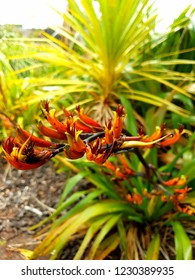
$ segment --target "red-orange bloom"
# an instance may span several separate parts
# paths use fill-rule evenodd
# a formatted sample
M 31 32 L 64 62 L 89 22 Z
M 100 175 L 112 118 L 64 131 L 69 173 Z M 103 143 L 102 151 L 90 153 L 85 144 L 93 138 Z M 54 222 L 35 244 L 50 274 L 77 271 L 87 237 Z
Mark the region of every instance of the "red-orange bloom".
M 191 190 L 193 189 L 191 188 L 186 186 L 185 188 L 181 189 L 174 189 L 174 192 L 178 194 L 186 194 Z
M 143 197 L 140 195 L 136 193 L 131 194 L 133 195 L 129 194 L 126 196 L 126 197 L 128 201 L 134 204 L 138 204 L 138 205 L 142 204 L 143 200 Z
M 169 186 L 182 186 L 186 185 L 187 181 L 186 176 L 182 175 L 182 176 L 174 178 L 164 182 L 164 185 Z
M 55 109 L 50 109 L 49 106 L 49 102 L 45 102 L 44 107 L 43 105 L 42 110 L 43 114 L 52 127 L 56 130 L 61 133 L 65 133 L 67 131 L 67 127 L 66 124 L 63 123 L 58 120 L 55 115 L 56 115 Z
M 112 150 L 111 148 L 109 149 L 103 148 L 102 144 L 101 139 L 98 138 L 95 140 L 86 147 L 86 156 L 89 161 L 93 161 L 99 164 L 103 164 L 108 158 L 110 155 Z
M 125 155 L 119 155 L 120 161 L 121 161 L 119 166 L 117 166 L 117 165 L 110 162 L 111 161 L 107 161 L 106 160 L 105 165 L 109 170 L 113 171 L 116 176 L 121 178 L 123 179 L 127 179 L 130 174 L 131 176 L 135 175 L 135 171 L 130 168 L 124 156 Z
M 112 143 L 114 139 L 113 134 L 113 130 L 112 121 L 111 119 L 106 123 L 105 124 L 104 130 L 105 134 L 105 141 L 107 144 L 111 144 Z
M 77 106 L 76 108 L 76 112 L 82 122 L 86 125 L 88 126 L 86 127 L 91 127 L 91 131 L 99 131 L 101 129 L 102 131 L 102 128 L 100 124 L 92 119 L 93 118 L 88 117 L 84 112 L 84 109 L 82 108 L 79 107 L 81 106 Z
M 114 172 L 116 176 L 122 178 L 122 179 L 126 179 L 126 174 L 123 174 L 120 170 L 120 168 L 119 168 L 113 164 L 109 161 L 106 161 L 105 164 L 106 167 L 110 170 Z
M 18 136 L 21 140 L 23 142 L 30 138 L 30 141 L 34 143 L 34 145 L 38 146 L 39 147 L 50 147 L 54 145 L 55 147 L 56 145 L 49 141 L 43 139 L 39 139 L 41 138 L 35 136 L 32 134 L 31 134 L 27 131 L 18 126 L 16 129 Z
M 168 196 L 166 195 L 161 195 L 161 201 L 164 202 L 170 201 L 173 202 L 174 206 L 176 207 L 177 211 L 189 214 L 190 215 L 194 214 L 195 212 L 195 210 L 191 207 L 190 206 L 185 204 L 185 200 L 189 191 L 191 190 L 191 188 L 186 186 L 185 188 L 174 189 L 174 193 L 173 194 Z
M 48 160 L 52 157 L 52 151 L 46 150 L 38 150 L 40 149 L 35 150 L 34 148 L 34 144 L 31 140 L 31 136 L 23 143 L 19 143 L 21 142 L 17 140 L 19 139 L 9 137 L 2 145 L 5 155 L 6 160 L 13 166 L 17 169 L 24 170 L 33 169 L 38 167 L 44 164 Z
M 183 125 L 180 125 L 179 129 L 175 129 L 175 133 L 172 137 L 161 142 L 160 145 L 162 147 L 168 146 L 174 144 L 179 141 L 179 140 L 181 136 L 184 132 L 184 128 Z
M 114 116 L 113 125 L 112 123 L 112 119 L 111 119 L 106 123 L 105 124 L 104 130 L 105 134 L 105 143 L 109 144 L 113 143 L 113 141 L 117 140 L 121 137 L 122 133 L 123 126 L 125 115 L 124 107 L 122 105 L 118 105 L 118 106 L 115 113 L 114 111 Z
M 65 156 L 69 159 L 74 159 L 72 160 L 82 158 L 85 152 L 83 151 L 80 152 L 71 147 L 72 146 L 66 145 L 64 151 Z
M 75 118 L 74 121 L 75 129 L 79 130 L 85 133 L 92 133 L 94 132 L 93 128 L 89 126 L 80 120 L 79 118 Z
M 130 175 L 134 175 L 135 173 L 136 172 L 132 169 L 130 167 L 124 155 L 120 155 L 119 157 L 122 164 L 123 164 L 122 168 L 123 166 L 122 170 L 124 170 L 123 173 Z
M 151 142 L 161 138 L 162 136 L 163 131 L 165 127 L 164 123 L 163 125 L 160 126 L 162 127 L 157 126 L 155 131 L 151 136 L 147 137 L 143 137 L 142 141 L 145 142 Z M 147 148 L 149 148 L 153 147 L 154 144 L 150 145 L 148 145 Z
M 67 131 L 66 133 L 68 145 L 65 146 L 65 148 L 64 152 L 67 158 L 72 159 L 76 159 L 80 158 L 85 154 L 86 146 L 82 139 L 81 140 L 80 135 L 82 131 L 77 131 L 74 124 L 72 126 L 71 123 L 67 123 Z
M 117 110 L 116 108 L 116 112 L 114 112 L 113 130 L 113 135 L 114 139 L 118 139 L 121 135 L 123 126 L 124 118 L 125 118 L 125 114 L 124 107 L 122 105 L 118 105 Z
M 84 110 L 77 105 L 75 114 L 63 108 L 64 116 L 64 120 L 62 121 L 58 119 L 55 109 L 51 109 L 49 105 L 48 101 L 43 104 L 42 109 L 43 114 L 51 126 L 50 128 L 41 123 L 37 126 L 38 130 L 41 134 L 54 139 L 63 140 L 63 144 L 54 143 L 40 138 L 30 133 L 18 126 L 16 129 L 18 134 L 17 138 L 8 138 L 3 145 L 6 159 L 14 166 L 21 169 L 28 169 L 35 168 L 45 163 L 45 161 L 62 151 L 64 151 L 65 156 L 70 159 L 75 159 L 80 158 L 86 154 L 87 159 L 102 165 L 110 156 L 112 154 L 130 151 L 134 151 L 139 148 L 151 148 L 156 145 L 164 147 L 178 141 L 183 131 L 183 126 L 180 127 L 170 139 L 170 134 L 168 134 L 163 136 L 164 125 L 157 127 L 155 132 L 149 137 L 145 136 L 142 129 L 139 131 L 138 136 L 133 136 L 125 135 L 123 128 L 123 124 L 125 116 L 124 106 L 119 105 L 114 113 L 114 118 L 105 123 L 105 126 L 102 126 L 84 113 Z M 124 157 L 120 157 L 123 165 L 115 168 L 115 174 L 122 178 L 126 178 L 127 175 L 134 175 L 135 173 L 128 165 Z M 165 185 L 181 186 L 184 182 L 181 179 L 175 180 L 165 182 Z M 46 149 L 39 149 L 41 148 L 48 148 Z M 40 147 L 35 149 L 34 147 Z
M 50 138 L 62 140 L 67 140 L 67 135 L 66 137 L 65 133 L 58 132 L 57 130 L 50 128 L 47 127 L 41 123 L 38 126 L 37 124 L 37 128 L 39 132 L 39 133 Z

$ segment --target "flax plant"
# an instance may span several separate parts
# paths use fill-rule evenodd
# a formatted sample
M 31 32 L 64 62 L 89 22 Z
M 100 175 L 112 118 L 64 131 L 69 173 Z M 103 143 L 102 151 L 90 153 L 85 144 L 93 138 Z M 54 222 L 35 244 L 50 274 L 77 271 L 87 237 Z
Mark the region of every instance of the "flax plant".
M 38 124 L 38 129 L 41 134 L 51 138 L 56 141 L 51 141 L 38 137 L 18 126 L 16 128 L 16 136 L 7 138 L 2 145 L 6 160 L 13 166 L 18 169 L 24 170 L 37 168 L 57 155 L 58 165 L 60 161 L 78 174 L 68 180 L 56 209 L 50 216 L 31 229 L 39 227 L 49 222 L 48 226 L 40 232 L 39 239 L 44 230 L 43 239 L 33 252 L 27 252 L 32 260 L 42 256 L 50 255 L 51 259 L 59 258 L 70 241 L 82 237 L 82 241 L 73 259 L 106 259 L 114 250 L 119 249 L 118 259 L 157 259 L 161 258 L 172 259 L 193 259 L 193 249 L 191 240 L 195 235 L 191 222 L 195 219 L 194 161 L 189 161 L 186 165 L 182 165 L 179 173 L 175 165 L 186 151 L 193 151 L 195 134 L 190 133 L 181 125 L 170 133 L 163 124 L 150 135 L 146 135 L 142 127 L 134 135 L 130 135 L 124 127 L 124 123 L 126 116 L 124 107 L 119 105 L 114 113 L 114 118 L 102 125 L 87 115 L 79 105 L 73 113 L 63 107 L 64 119 L 58 119 L 56 110 L 50 106 L 49 102 L 44 102 L 42 106 L 42 112 L 49 125 L 42 123 Z M 175 150 L 175 157 L 171 163 L 165 165 L 158 159 L 157 155 L 163 155 L 165 150 L 178 143 L 187 141 L 187 145 Z M 74 192 L 74 187 L 83 179 L 89 182 L 88 187 Z M 154 150 L 155 163 L 151 164 L 151 159 L 148 155 Z M 19 249 L 26 257 L 26 250 Z M 138 161 L 133 160 L 132 154 L 137 157 Z M 77 160 L 74 163 L 67 160 Z M 57 154 L 64 153 L 64 157 Z M 188 141 L 186 135 L 190 136 Z M 48 231 L 45 237 L 45 230 Z M 136 122 L 131 124 L 136 126 Z M 186 222 L 190 224 L 184 226 Z
M 34 132 L 25 130 L 23 123 L 14 123 L 13 128 L 17 131 L 17 136 L 11 135 L 3 144 L 3 149 L 6 160 L 16 168 L 25 170 L 39 167 L 52 158 L 62 171 L 70 169 L 77 174 L 68 180 L 56 209 L 48 218 L 35 225 L 32 229 L 48 224 L 39 234 L 40 243 L 29 256 L 33 259 L 48 255 L 53 259 L 60 258 L 69 242 L 78 238 L 83 239 L 73 259 L 104 259 L 112 257 L 112 252 L 117 251 L 120 259 L 193 259 L 194 226 L 193 228 L 195 202 L 194 193 L 194 118 L 194 71 L 194 49 L 193 45 L 194 35 L 189 31 L 190 16 L 195 12 L 189 6 L 163 35 L 155 34 L 156 16 L 153 12 L 153 7 L 149 0 L 81 1 L 68 0 L 68 10 L 61 14 L 64 19 L 64 25 L 53 29 L 61 36 L 61 40 L 43 32 L 45 39 L 26 40 L 29 50 L 22 54 L 9 55 L 8 59 L 13 62 L 28 58 L 33 59 L 33 64 L 26 68 L 13 71 L 13 75 L 6 77 L 11 85 L 23 86 L 19 101 L 15 97 L 11 112 L 18 112 L 25 106 L 30 106 L 44 99 L 54 99 L 57 108 L 66 107 L 58 111 L 51 107 L 49 102 L 42 103 L 42 114 L 49 123 L 49 128 L 40 120 L 38 111 L 31 111 L 31 120 L 33 113 L 37 112 L 35 119 L 39 121 Z M 85 189 L 74 190 L 81 180 L 88 182 Z M 36 70 L 49 66 L 50 72 L 37 75 Z M 29 70 L 32 75 L 26 78 L 17 75 Z M 185 37 L 187 41 L 186 46 L 181 39 Z M 174 35 L 178 39 L 173 46 Z

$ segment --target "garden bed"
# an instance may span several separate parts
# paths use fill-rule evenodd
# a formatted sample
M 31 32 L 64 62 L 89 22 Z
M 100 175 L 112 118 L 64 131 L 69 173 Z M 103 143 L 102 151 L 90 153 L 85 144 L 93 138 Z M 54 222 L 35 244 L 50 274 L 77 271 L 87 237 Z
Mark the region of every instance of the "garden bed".
M 20 248 L 33 248 L 37 242 L 33 238 L 34 232 L 29 230 L 29 228 L 48 216 L 54 209 L 58 201 L 64 187 L 66 177 L 64 173 L 60 173 L 54 172 L 53 162 L 49 162 L 43 166 L 35 170 L 21 171 L 13 169 L 2 159 L 0 161 L 0 168 L 1 172 L 0 177 L 0 259 L 24 259 L 15 249 Z

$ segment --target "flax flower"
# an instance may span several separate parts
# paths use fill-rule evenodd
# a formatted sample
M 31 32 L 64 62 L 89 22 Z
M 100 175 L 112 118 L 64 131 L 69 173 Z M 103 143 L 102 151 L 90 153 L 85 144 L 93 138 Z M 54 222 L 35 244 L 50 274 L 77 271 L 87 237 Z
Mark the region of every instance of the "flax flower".
M 44 164 L 48 160 L 52 157 L 52 152 L 48 150 L 46 150 L 34 149 L 34 143 L 32 142 L 30 137 L 23 143 L 19 142 L 17 138 L 13 138 L 9 137 L 3 144 L 2 146 L 5 154 L 5 159 L 13 166 L 17 169 L 24 170 L 33 169 L 38 167 Z
M 47 127 L 41 121 L 37 126 L 39 133 L 45 136 L 53 139 L 58 142 L 52 142 L 38 137 L 28 132 L 20 127 L 16 127 L 17 137 L 13 138 L 9 138 L 4 142 L 3 147 L 5 157 L 15 168 L 22 169 L 29 169 L 38 167 L 54 156 L 58 153 L 63 151 L 65 156 L 70 159 L 77 159 L 83 157 L 85 154 L 88 161 L 93 161 L 99 164 L 103 164 L 112 154 L 115 154 L 134 151 L 132 150 L 140 148 L 164 147 L 176 143 L 184 132 L 182 125 L 172 133 L 165 134 L 165 126 L 157 127 L 155 132 L 150 136 L 145 135 L 142 129 L 137 135 L 134 136 L 126 135 L 124 128 L 125 111 L 123 105 L 118 105 L 115 112 L 113 112 L 113 119 L 105 120 L 105 125 L 101 125 L 90 117 L 84 112 L 84 109 L 77 105 L 75 112 L 70 112 L 64 108 L 63 111 L 63 120 L 58 117 L 55 109 L 51 108 L 49 102 L 47 101 L 42 104 L 42 110 L 44 118 L 45 118 L 51 127 Z M 126 167 L 126 174 L 133 172 Z

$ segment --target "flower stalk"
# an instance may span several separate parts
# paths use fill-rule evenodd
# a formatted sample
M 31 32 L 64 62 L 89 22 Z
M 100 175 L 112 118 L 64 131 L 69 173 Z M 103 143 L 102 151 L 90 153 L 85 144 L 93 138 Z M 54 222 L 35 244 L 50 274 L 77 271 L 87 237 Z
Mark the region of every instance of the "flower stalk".
M 135 152 L 140 160 L 147 170 L 150 168 L 145 162 L 139 150 L 144 148 L 163 147 L 176 143 L 180 138 L 183 132 L 183 125 L 176 129 L 174 134 L 163 134 L 165 130 L 165 126 L 157 127 L 155 132 L 150 136 L 145 135 L 141 129 L 136 136 L 132 136 L 126 135 L 124 127 L 125 112 L 123 106 L 119 104 L 114 114 L 113 120 L 105 121 L 105 126 L 101 125 L 86 114 L 83 108 L 76 107 L 75 114 L 63 108 L 64 116 L 64 120 L 59 120 L 56 116 L 56 110 L 52 108 L 47 100 L 42 106 L 43 115 L 50 125 L 50 128 L 41 123 L 37 126 L 39 133 L 47 137 L 63 142 L 64 143 L 52 142 L 38 137 L 18 126 L 16 128 L 17 137 L 13 138 L 9 137 L 3 144 L 3 150 L 6 158 L 16 169 L 29 169 L 39 167 L 60 152 L 64 152 L 65 157 L 69 159 L 78 159 L 85 155 L 89 161 L 93 161 L 99 164 L 104 164 L 111 155 L 127 152 Z

